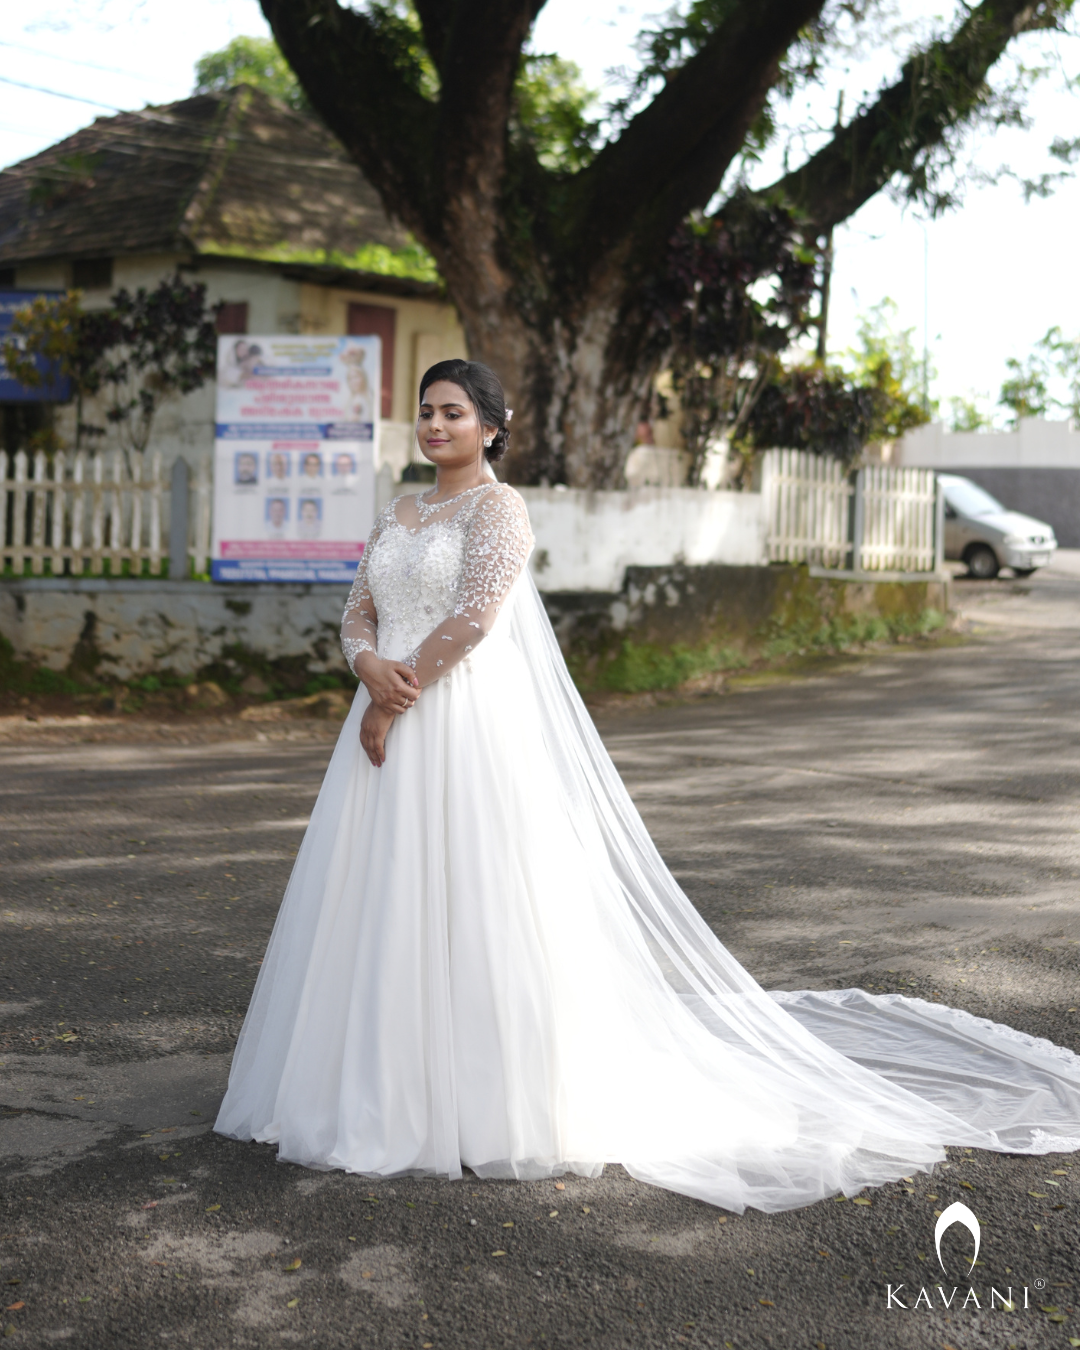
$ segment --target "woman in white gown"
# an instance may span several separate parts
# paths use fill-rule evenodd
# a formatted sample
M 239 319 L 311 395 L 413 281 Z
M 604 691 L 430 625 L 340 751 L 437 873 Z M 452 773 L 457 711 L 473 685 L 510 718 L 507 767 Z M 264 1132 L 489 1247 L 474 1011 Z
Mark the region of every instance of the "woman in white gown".
M 767 994 L 729 954 L 693 908 L 657 854 L 571 682 L 526 565 L 533 541 L 522 497 L 494 479 L 487 464 L 506 448 L 508 415 L 497 378 L 480 364 L 454 360 L 427 371 L 420 389 L 419 444 L 439 472 L 434 490 L 394 501 L 380 515 L 364 553 L 343 619 L 343 649 L 362 683 L 338 741 L 284 898 L 245 1020 L 216 1129 L 227 1136 L 275 1143 L 286 1161 L 375 1175 L 418 1173 L 536 1178 L 572 1171 L 594 1177 L 610 1160 L 636 1177 L 735 1210 L 784 1210 L 933 1167 L 947 1144 L 1036 1153 L 1080 1149 L 1080 1058 L 1065 1049 L 941 1005 L 856 990 Z

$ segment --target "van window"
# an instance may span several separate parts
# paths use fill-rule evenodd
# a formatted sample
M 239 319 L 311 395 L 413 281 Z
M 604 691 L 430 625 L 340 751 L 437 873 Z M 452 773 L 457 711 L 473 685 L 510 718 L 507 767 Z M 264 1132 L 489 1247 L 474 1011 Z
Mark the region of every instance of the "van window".
M 967 479 L 951 479 L 943 483 L 944 493 L 946 501 L 958 514 L 973 517 L 1001 512 L 1006 510 L 1000 503 L 981 487 Z

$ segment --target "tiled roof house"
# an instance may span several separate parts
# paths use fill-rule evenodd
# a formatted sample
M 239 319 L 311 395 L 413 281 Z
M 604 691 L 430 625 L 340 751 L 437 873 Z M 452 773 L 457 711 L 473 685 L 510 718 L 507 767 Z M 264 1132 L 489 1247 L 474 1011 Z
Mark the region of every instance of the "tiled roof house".
M 412 422 L 415 378 L 432 361 L 464 353 L 464 341 L 454 312 L 435 283 L 365 271 L 340 263 L 370 243 L 398 251 L 409 242 L 404 230 L 386 214 L 374 189 L 332 136 L 313 118 L 297 112 L 242 84 L 225 92 L 200 95 L 172 104 L 101 118 L 53 147 L 0 172 L 0 290 L 83 289 L 86 304 L 102 303 L 118 286 L 152 285 L 176 269 L 207 284 L 210 302 L 224 301 L 220 327 L 227 332 L 377 333 L 384 339 L 383 419 L 400 424 Z M 210 454 L 213 391 L 205 388 L 162 415 L 156 439 L 165 453 Z

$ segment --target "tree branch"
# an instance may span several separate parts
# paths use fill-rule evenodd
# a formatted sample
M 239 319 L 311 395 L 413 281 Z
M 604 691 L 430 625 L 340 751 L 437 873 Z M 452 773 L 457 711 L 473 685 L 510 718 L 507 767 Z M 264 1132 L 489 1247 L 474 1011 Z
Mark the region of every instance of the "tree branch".
M 439 152 L 448 187 L 477 191 L 494 205 L 501 193 L 506 144 L 506 131 L 522 47 L 544 0 L 457 0 L 445 35 L 440 70 L 442 86 L 439 108 Z
M 437 71 L 442 74 L 446 43 L 453 16 L 453 0 L 414 0 L 414 7 L 420 20 L 427 51 Z
M 573 191 L 575 221 L 588 257 L 598 256 L 620 236 L 632 232 L 641 247 L 663 240 L 691 208 L 704 207 L 744 142 L 748 130 L 775 83 L 781 58 L 799 32 L 822 8 L 823 0 L 761 0 L 757 3 L 736 5 L 705 46 L 674 74 L 653 101 L 633 118 L 619 139 L 604 147 L 590 166 L 576 176 Z
M 335 0 L 261 0 L 261 7 L 278 44 L 318 114 L 380 192 L 386 207 L 423 238 L 438 232 L 438 185 L 432 174 L 437 110 L 420 92 L 403 54 L 365 14 L 341 7 Z
M 926 151 L 942 143 L 948 130 L 974 114 L 986 96 L 986 75 L 1014 37 L 1025 31 L 1052 25 L 1057 7 L 1051 0 L 982 0 L 950 38 L 935 42 L 906 61 L 900 78 L 799 169 L 778 180 L 764 195 L 780 194 L 807 219 L 808 231 L 819 235 L 850 216 L 898 174 L 913 174 Z

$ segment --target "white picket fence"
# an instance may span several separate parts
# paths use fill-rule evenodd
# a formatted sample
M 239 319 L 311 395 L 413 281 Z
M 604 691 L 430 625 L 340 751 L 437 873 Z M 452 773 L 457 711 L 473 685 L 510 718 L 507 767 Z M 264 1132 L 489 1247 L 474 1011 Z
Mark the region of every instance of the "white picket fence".
M 853 526 L 853 570 L 869 571 L 933 572 L 938 568 L 937 546 L 939 535 L 936 474 L 931 469 L 867 466 L 859 471 L 856 482 L 855 515 Z
M 31 458 L 22 450 L 12 456 L 0 451 L 0 494 L 3 500 L 0 564 L 6 573 L 41 575 L 161 575 L 173 544 L 163 532 L 163 497 L 173 483 L 163 475 L 160 453 L 146 459 L 134 455 L 130 468 L 122 452 L 57 452 L 49 456 L 40 450 Z M 194 511 L 188 512 L 186 502 L 179 518 L 192 521 L 180 545 L 199 575 L 207 570 L 210 538 L 210 480 L 202 465 L 194 481 Z
M 763 455 L 762 493 L 766 527 L 766 555 L 769 562 L 797 562 L 845 572 L 932 573 L 941 569 L 942 511 L 934 470 L 868 466 L 851 475 L 839 460 L 802 451 L 773 449 Z
M 766 553 L 769 562 L 805 562 L 831 568 L 843 567 L 850 553 L 850 502 L 854 490 L 843 464 L 836 459 L 793 450 L 775 449 L 764 453 L 762 470 L 762 493 L 766 524 Z

